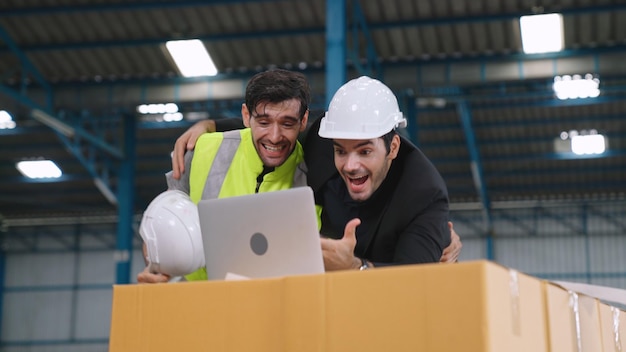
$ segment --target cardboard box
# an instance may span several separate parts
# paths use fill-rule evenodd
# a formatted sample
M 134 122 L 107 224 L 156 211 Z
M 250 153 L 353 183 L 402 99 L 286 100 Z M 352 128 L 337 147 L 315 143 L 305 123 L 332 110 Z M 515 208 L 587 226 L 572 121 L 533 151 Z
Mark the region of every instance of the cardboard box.
M 558 281 L 554 281 L 555 284 L 567 290 L 583 294 L 588 296 L 598 298 L 598 304 L 601 332 L 601 338 L 604 351 L 618 352 L 619 351 L 626 351 L 626 344 L 624 334 L 626 332 L 624 311 L 614 307 L 626 307 L 626 290 L 617 288 L 578 282 Z
M 622 319 L 624 319 L 624 313 L 617 308 L 601 302 L 599 304 L 599 309 L 601 328 L 603 352 L 613 352 L 626 351 L 626 344 L 624 344 L 624 337 L 620 330 L 622 327 Z
M 364 271 L 355 271 L 243 281 L 221 281 L 150 285 L 123 285 L 114 287 L 110 351 L 319 351 L 461 351 L 465 352 L 514 351 L 548 352 L 542 284 L 540 280 L 487 261 L 476 261 L 449 265 L 435 264 L 405 266 Z
M 546 295 L 545 300 L 547 314 L 550 351 L 559 352 L 596 352 L 603 350 L 599 310 L 599 301 L 595 298 L 566 289 L 554 283 L 545 281 L 544 286 Z

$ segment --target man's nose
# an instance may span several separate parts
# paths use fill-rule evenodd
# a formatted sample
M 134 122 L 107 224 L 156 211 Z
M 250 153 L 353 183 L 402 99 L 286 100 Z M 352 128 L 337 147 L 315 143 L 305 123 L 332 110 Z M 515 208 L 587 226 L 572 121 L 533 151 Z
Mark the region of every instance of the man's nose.
M 272 124 L 268 132 L 268 138 L 269 138 L 271 142 L 279 142 L 281 139 L 282 134 L 281 131 L 280 126 L 277 124 Z
M 353 153 L 349 153 L 347 156 L 346 161 L 344 168 L 347 170 L 345 171 L 350 171 L 357 170 L 360 166 L 360 159 L 357 155 Z

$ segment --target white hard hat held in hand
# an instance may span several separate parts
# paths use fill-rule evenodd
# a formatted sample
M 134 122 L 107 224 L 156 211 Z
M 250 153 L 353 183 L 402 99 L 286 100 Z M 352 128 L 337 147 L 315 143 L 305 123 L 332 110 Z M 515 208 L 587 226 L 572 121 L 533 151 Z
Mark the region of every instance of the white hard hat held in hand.
M 143 215 L 139 230 L 141 236 L 147 248 L 149 267 L 150 271 L 166 274 L 172 276 L 182 276 L 194 272 L 205 265 L 203 246 L 197 207 L 185 192 L 174 190 L 168 190 L 158 195 L 149 205 Z
M 321 121 L 319 132 L 319 137 L 335 139 L 369 139 L 381 137 L 396 128 L 406 127 L 407 122 L 399 108 L 397 100 L 393 92 L 381 82 L 366 76 L 362 76 L 346 83 L 335 93 L 329 105 L 329 109 Z

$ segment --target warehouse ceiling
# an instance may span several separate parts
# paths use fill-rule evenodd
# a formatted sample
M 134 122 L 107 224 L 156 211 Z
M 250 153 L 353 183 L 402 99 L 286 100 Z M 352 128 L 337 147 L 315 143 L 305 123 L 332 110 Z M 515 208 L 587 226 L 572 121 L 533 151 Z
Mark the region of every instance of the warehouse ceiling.
M 163 174 L 170 169 L 170 152 L 177 137 L 198 117 L 237 117 L 246 80 L 257 71 L 277 67 L 303 71 L 308 76 L 315 94 L 313 108 L 325 109 L 327 70 L 338 65 L 336 57 L 328 54 L 338 31 L 326 29 L 332 7 L 321 0 L 257 1 L 5 0 L 0 3 L 0 109 L 10 112 L 17 127 L 0 130 L 0 214 L 7 219 L 117 214 L 121 200 L 130 198 L 133 213 L 140 213 L 155 196 L 166 188 Z M 614 0 L 412 0 L 347 0 L 346 20 L 347 78 L 366 73 L 381 79 L 395 91 L 410 122 L 406 135 L 430 157 L 448 184 L 452 204 L 458 208 L 522 202 L 563 202 L 597 200 L 625 200 L 626 184 L 626 1 Z M 560 12 L 564 20 L 564 50 L 553 54 L 523 54 L 518 24 L 520 15 Z M 215 78 L 182 79 L 163 47 L 167 40 L 201 38 L 220 72 Z M 590 73 L 600 80 L 600 97 L 559 101 L 552 91 L 553 76 Z M 603 155 L 582 157 L 558 149 L 560 134 L 572 132 L 605 134 L 609 145 Z M 58 179 L 29 180 L 15 169 L 16 161 L 39 158 L 53 159 L 65 173 Z M 176 101 L 187 118 L 179 122 L 155 122 L 138 115 L 135 107 L 141 103 L 163 103 Z

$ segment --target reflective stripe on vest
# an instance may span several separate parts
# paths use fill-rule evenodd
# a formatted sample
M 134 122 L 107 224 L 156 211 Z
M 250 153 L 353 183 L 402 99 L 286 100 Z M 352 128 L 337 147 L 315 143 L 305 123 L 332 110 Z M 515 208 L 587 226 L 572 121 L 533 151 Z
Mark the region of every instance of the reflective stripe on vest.
M 241 141 L 241 136 L 239 130 L 223 132 L 223 139 L 212 164 L 203 190 L 202 199 L 213 199 L 218 198 L 219 194 L 227 173 Z

